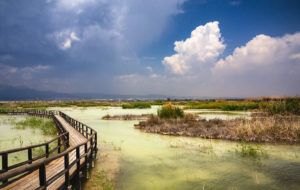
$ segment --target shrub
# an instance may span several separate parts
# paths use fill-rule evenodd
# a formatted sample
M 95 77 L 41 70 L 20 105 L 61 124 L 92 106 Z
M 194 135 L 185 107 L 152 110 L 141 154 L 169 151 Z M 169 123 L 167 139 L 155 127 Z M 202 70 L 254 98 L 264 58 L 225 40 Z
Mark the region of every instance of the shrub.
M 182 109 L 178 107 L 173 106 L 171 103 L 169 103 L 164 105 L 163 104 L 162 108 L 158 109 L 157 114 L 160 118 L 180 118 L 184 117 L 184 113 Z
M 267 156 L 266 152 L 260 147 L 261 146 L 255 145 L 257 146 L 245 143 L 242 143 L 238 145 L 237 146 L 235 151 L 241 155 L 241 156 L 246 157 L 254 157 L 254 158 L 262 156 Z
M 288 99 L 283 99 L 285 100 L 271 102 L 267 104 L 262 105 L 262 108 L 268 113 L 272 115 L 278 114 L 283 115 L 287 115 L 291 114 L 300 115 L 300 99 L 298 98 L 286 98 Z
M 125 109 L 140 109 L 151 108 L 151 104 L 147 102 L 134 102 L 130 103 L 122 104 L 122 108 Z

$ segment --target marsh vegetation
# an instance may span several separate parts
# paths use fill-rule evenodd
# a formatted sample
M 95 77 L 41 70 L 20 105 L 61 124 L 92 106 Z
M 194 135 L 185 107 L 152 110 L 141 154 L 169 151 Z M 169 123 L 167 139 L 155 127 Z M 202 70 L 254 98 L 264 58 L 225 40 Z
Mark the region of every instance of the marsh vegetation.
M 42 143 L 46 142 L 52 139 L 56 136 L 56 129 L 54 125 L 50 119 L 43 118 L 39 118 L 28 116 L 18 116 L 0 115 L 0 151 L 4 151 L 10 149 L 23 147 Z M 28 156 L 28 151 L 21 151 L 11 154 L 8 159 L 9 164 L 19 163 L 26 160 Z M 32 149 L 33 157 L 39 156 L 45 154 L 45 147 L 37 147 Z M 57 141 L 50 143 L 50 150 L 57 146 Z M 2 167 L 0 162 L 0 168 Z
M 267 157 L 267 155 L 266 150 L 265 150 L 259 145 L 247 144 L 249 143 L 242 142 L 236 146 L 235 152 L 240 155 L 244 157 L 252 157 L 254 158 Z
M 298 189 L 300 186 L 299 182 L 300 160 L 300 150 L 298 145 L 287 145 L 279 143 L 272 144 L 230 141 L 167 135 L 163 135 L 144 133 L 139 130 L 135 130 L 133 126 L 138 121 L 124 120 L 105 120 L 99 119 L 107 114 L 112 115 L 123 115 L 152 114 L 157 115 L 157 111 L 160 107 L 153 107 L 150 109 L 126 109 L 110 107 L 106 109 L 98 108 L 90 108 L 83 110 L 79 108 L 65 109 L 67 113 L 79 120 L 85 121 L 96 129 L 99 133 L 100 145 L 100 152 L 97 167 L 91 172 L 100 177 L 96 179 L 112 182 L 114 189 L 172 189 L 176 190 L 187 189 L 214 189 L 218 190 L 229 189 Z M 91 180 L 86 183 L 93 183 L 95 188 L 104 182 L 96 182 L 92 173 Z M 187 114 L 183 118 L 171 119 L 169 120 L 183 120 Z M 100 176 L 99 173 L 103 170 L 106 170 Z M 111 173 L 115 174 L 111 179 Z M 106 151 L 109 145 L 110 150 Z M 288 181 L 281 179 L 289 179 Z
M 277 142 L 296 143 L 300 142 L 300 118 L 294 118 L 276 117 L 276 116 L 264 118 L 254 118 L 250 120 L 246 119 L 225 120 L 217 119 L 208 120 L 204 119 L 199 120 L 192 115 L 188 114 L 181 119 L 162 119 L 157 116 L 152 116 L 146 121 L 142 121 L 134 127 L 145 132 L 162 134 L 167 135 L 182 136 L 199 137 L 213 139 L 221 139 L 252 142 Z
M 243 119 L 243 114 L 247 108 L 237 113 L 217 108 L 207 110 L 194 110 L 191 114 L 187 108 L 188 101 L 173 101 L 166 106 L 167 101 L 161 101 L 162 106 L 154 106 L 151 101 L 151 108 L 143 109 L 138 108 L 124 109 L 120 106 L 127 102 L 109 103 L 107 107 L 64 107 L 58 108 L 73 117 L 86 123 L 96 129 L 99 135 L 99 145 L 100 149 L 96 166 L 85 186 L 88 189 L 191 189 L 195 188 L 214 189 L 296 189 L 300 188 L 299 179 L 300 164 L 299 145 L 299 118 L 296 114 L 298 108 L 286 103 L 286 100 L 265 100 L 263 105 L 258 101 L 259 106 L 250 110 L 258 114 Z M 217 119 L 205 119 L 212 113 L 216 114 L 238 115 L 238 118 L 229 120 Z M 146 116 L 147 120 L 138 123 L 142 116 Z M 268 111 L 279 107 L 281 112 Z M 252 143 L 254 142 L 277 142 L 273 143 Z M 225 141 L 221 139 L 236 140 L 234 141 Z M 284 143 L 295 143 L 288 146 Z M 110 107 L 114 104 L 120 107 Z M 139 130 L 134 129 L 134 123 L 136 126 Z M 283 103 L 285 106 L 276 106 Z M 289 179 L 287 182 L 281 179 Z M 204 138 L 189 138 L 192 137 L 200 137 Z
M 152 115 L 148 120 L 139 122 L 135 127 L 136 128 L 146 132 L 163 134 L 165 135 L 186 136 L 219 139 L 234 140 L 250 142 L 275 142 L 296 143 L 300 142 L 300 117 L 292 114 L 297 114 L 300 108 L 299 104 L 299 100 L 290 100 L 288 99 L 281 102 L 271 103 L 262 110 L 269 115 L 265 117 L 253 117 L 249 119 L 244 118 L 240 118 L 232 120 L 226 120 L 216 119 L 208 120 L 199 118 L 192 114 L 184 114 L 183 110 L 171 104 L 167 104 L 157 111 L 157 115 Z
M 42 131 L 42 134 L 45 135 L 55 135 L 57 134 L 57 130 L 55 125 L 54 122 L 50 119 L 35 117 L 27 117 L 25 120 L 19 121 L 15 123 L 15 128 L 18 129 L 23 129 L 21 130 L 28 129 L 38 130 Z
M 116 115 L 111 115 L 107 114 L 101 118 L 104 120 L 146 120 L 152 115 L 150 114 L 146 114 L 136 115 L 132 114 Z
M 121 105 L 123 109 L 140 109 L 151 108 L 151 103 L 149 102 L 133 102 L 129 103 L 126 103 Z

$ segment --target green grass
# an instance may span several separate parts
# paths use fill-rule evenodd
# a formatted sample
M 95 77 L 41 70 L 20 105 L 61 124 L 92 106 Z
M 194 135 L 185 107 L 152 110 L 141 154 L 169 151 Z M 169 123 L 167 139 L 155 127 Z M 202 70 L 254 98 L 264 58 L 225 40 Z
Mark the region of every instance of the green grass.
M 256 158 L 264 156 L 267 156 L 266 152 L 260 147 L 262 146 L 257 145 L 253 145 L 245 143 L 240 143 L 242 144 L 237 145 L 236 150 L 235 148 L 236 153 L 240 154 L 243 157 L 251 157 Z
M 186 106 L 185 104 L 185 109 L 219 109 L 225 111 L 236 111 L 249 110 L 258 109 L 259 107 L 259 102 L 249 101 L 193 101 L 191 102 L 187 102 Z
M 99 101 L 89 100 L 85 101 L 68 100 L 64 101 L 26 101 L 14 102 L 10 102 L 0 103 L 0 108 L 5 109 L 19 109 L 17 108 L 24 109 L 46 109 L 50 107 L 68 107 L 72 106 L 83 107 L 89 107 L 108 106 L 120 106 L 121 104 L 120 102 L 114 101 Z
M 203 112 L 197 112 L 194 114 L 207 115 L 220 115 L 218 114 L 227 115 L 234 115 L 232 116 L 237 115 L 243 115 L 245 114 L 241 112 L 237 112 L 223 111 L 217 111 L 219 112 L 213 111 L 207 111 Z
M 178 107 L 174 106 L 170 103 L 164 105 L 159 109 L 158 109 L 157 113 L 158 117 L 162 119 L 163 118 L 167 119 L 176 118 L 182 118 L 184 117 L 184 113 L 182 109 Z
M 83 107 L 115 106 L 121 106 L 125 109 L 144 108 L 149 108 L 153 105 L 163 105 L 167 103 L 167 102 L 171 102 L 173 105 L 182 106 L 186 109 L 216 109 L 226 111 L 249 111 L 253 110 L 262 111 L 266 112 L 270 114 L 293 114 L 300 115 L 300 98 L 296 97 L 274 98 L 267 97 L 265 98 L 247 99 L 233 100 L 219 99 L 211 100 L 156 100 L 134 101 L 120 101 L 98 100 L 76 100 L 54 101 L 30 101 L 8 102 L 0 102 L 0 109 L 25 109 L 29 108 L 38 109 L 45 109 L 51 107 L 68 107 L 72 106 Z
M 291 114 L 296 115 L 300 115 L 300 99 L 298 98 L 289 98 L 279 101 L 274 101 L 266 103 L 263 103 L 261 106 L 264 111 L 272 115 L 289 115 Z
M 85 188 L 90 189 L 108 190 L 114 190 L 114 184 L 112 180 L 111 179 L 110 180 L 106 171 L 102 169 L 102 170 L 93 171 L 89 180 L 89 182 Z
M 125 109 L 140 109 L 151 108 L 151 104 L 147 102 L 131 102 L 133 103 L 128 103 L 122 104 L 122 108 Z
M 16 122 L 15 124 L 15 128 L 18 129 L 36 129 L 41 130 L 43 135 L 55 135 L 57 134 L 57 130 L 53 121 L 50 119 L 35 117 L 27 117 L 25 120 Z

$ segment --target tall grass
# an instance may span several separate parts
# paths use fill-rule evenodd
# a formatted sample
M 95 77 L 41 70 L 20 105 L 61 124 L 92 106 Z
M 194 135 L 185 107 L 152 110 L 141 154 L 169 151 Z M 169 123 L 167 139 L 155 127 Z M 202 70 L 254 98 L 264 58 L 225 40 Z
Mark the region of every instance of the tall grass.
M 174 135 L 200 137 L 214 139 L 224 139 L 248 142 L 275 142 L 298 143 L 300 142 L 300 117 L 288 116 L 284 117 L 280 116 L 272 116 L 261 118 L 260 117 L 249 119 L 222 120 L 216 119 L 211 120 L 199 119 L 192 115 L 187 114 L 181 119 L 163 119 L 157 116 L 152 116 L 146 121 L 142 121 L 134 127 L 147 132 Z
M 166 119 L 175 118 L 180 118 L 184 117 L 184 113 L 183 110 L 178 107 L 174 106 L 170 103 L 168 103 L 164 105 L 163 104 L 162 108 L 158 109 L 157 114 L 160 118 L 168 118 Z
M 131 102 L 133 103 L 128 103 L 122 104 L 122 108 L 125 109 L 140 109 L 151 108 L 151 104 L 148 102 Z
M 277 115 L 275 114 L 284 115 L 289 115 L 293 114 L 296 115 L 300 115 L 300 99 L 298 98 L 289 98 L 279 101 L 274 101 L 267 103 L 265 103 L 261 104 L 262 109 L 268 113 L 272 115 Z
M 266 151 L 265 150 L 260 147 L 262 146 L 256 145 L 252 145 L 248 143 L 243 142 L 243 143 L 238 144 L 236 147 L 235 152 L 239 154 L 244 157 L 251 157 L 255 158 L 263 156 L 266 157 L 267 155 Z
M 250 101 L 196 101 L 198 102 L 192 101 L 194 102 L 187 102 L 186 106 L 184 107 L 187 109 L 220 109 L 226 111 L 231 111 L 250 110 L 257 109 L 259 108 L 259 104 L 258 102 Z
M 50 119 L 35 117 L 29 117 L 25 119 L 26 120 L 16 122 L 15 127 L 17 129 L 36 129 L 41 130 L 43 135 L 56 135 L 57 131 L 57 130 L 53 121 Z

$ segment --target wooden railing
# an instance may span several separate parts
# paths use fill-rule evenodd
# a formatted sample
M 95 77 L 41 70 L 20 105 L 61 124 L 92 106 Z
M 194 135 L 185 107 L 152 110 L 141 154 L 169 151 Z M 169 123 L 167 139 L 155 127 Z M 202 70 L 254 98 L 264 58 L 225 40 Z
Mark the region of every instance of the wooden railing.
M 2 162 L 2 168 L 0 171 L 0 173 L 3 173 L 7 171 L 21 166 L 26 164 L 30 164 L 34 161 L 35 161 L 44 157 L 48 158 L 50 154 L 51 154 L 57 151 L 59 153 L 61 152 L 62 148 L 67 149 L 69 146 L 69 134 L 70 133 L 66 132 L 47 142 L 30 146 L 28 146 L 20 148 L 12 149 L 5 151 L 1 151 L 0 154 Z M 8 165 L 9 155 L 16 154 L 14 153 L 19 153 L 21 152 L 27 152 L 27 158 L 26 160 L 12 165 Z M 44 149 L 45 154 L 41 154 L 34 157 L 33 154 L 34 149 L 37 149 L 40 148 Z M 54 147 L 49 146 L 54 142 L 57 142 L 57 145 Z M 63 144 L 62 142 L 61 138 L 62 140 L 63 138 Z
M 87 176 L 88 168 L 91 168 L 93 160 L 96 158 L 97 150 L 97 132 L 91 128 L 84 124 L 70 117 L 62 112 L 52 112 L 58 114 L 62 117 L 75 129 L 83 135 L 86 139 L 86 141 L 74 147 L 71 147 L 62 152 L 50 157 L 32 162 L 24 167 L 24 166 L 13 169 L 7 168 L 6 172 L 0 174 L 0 182 L 2 182 L 0 188 L 4 187 L 14 181 L 18 180 L 28 174 L 37 170 L 39 174 L 39 187 L 36 189 L 46 189 L 57 180 L 64 175 L 65 183 L 58 188 L 63 189 L 68 189 L 70 186 L 72 180 L 76 182 L 76 189 L 81 189 L 81 180 L 80 176 Z M 51 162 L 56 160 L 60 158 L 64 165 L 64 167 L 53 176 L 51 178 L 47 178 L 46 174 L 47 166 Z M 69 171 L 74 167 L 75 172 Z M 55 117 L 51 117 L 55 120 Z M 59 121 L 55 121 L 59 123 Z
M 28 109 L 0 109 L 0 114 L 4 114 L 19 115 L 29 115 L 41 117 L 45 117 L 52 118 L 53 115 L 57 114 L 57 111 L 48 110 L 44 110 Z
M 24 109 L 19 109 L 17 110 L 0 110 L 0 114 L 21 115 L 28 115 L 40 117 L 52 118 L 55 124 L 60 135 L 53 139 L 47 142 L 39 144 L 24 147 L 2 151 L 0 153 L 1 160 L 2 166 L 0 172 L 0 174 L 19 167 L 33 163 L 33 162 L 43 158 L 48 158 L 51 154 L 56 152 L 59 153 L 69 147 L 69 134 L 64 128 L 58 120 L 54 117 L 55 111 L 40 110 Z M 9 165 L 10 154 L 12 158 L 18 153 L 27 155 L 25 160 Z M 38 150 L 37 149 L 42 151 L 42 154 L 38 154 L 34 157 L 34 150 Z M 24 174 L 19 176 L 10 182 L 10 183 L 26 175 L 28 173 L 24 173 Z M 3 180 L 1 184 L 8 183 L 7 180 Z

